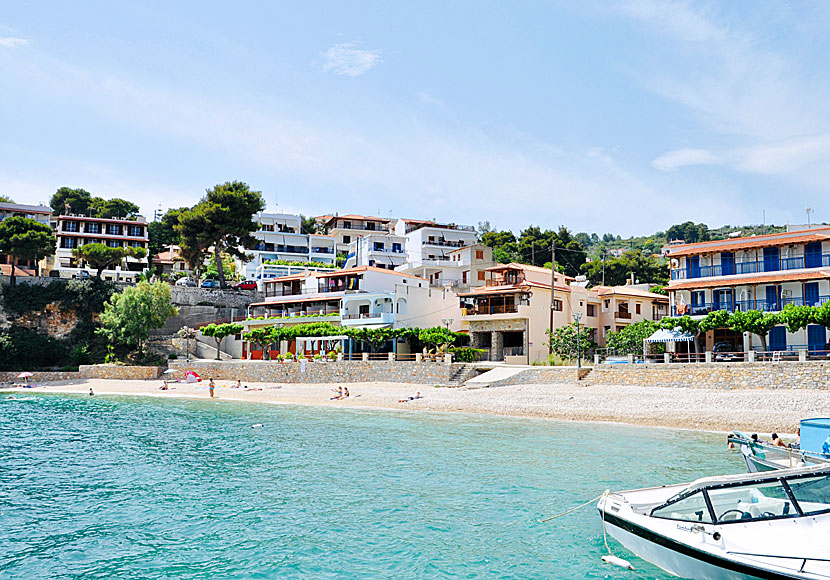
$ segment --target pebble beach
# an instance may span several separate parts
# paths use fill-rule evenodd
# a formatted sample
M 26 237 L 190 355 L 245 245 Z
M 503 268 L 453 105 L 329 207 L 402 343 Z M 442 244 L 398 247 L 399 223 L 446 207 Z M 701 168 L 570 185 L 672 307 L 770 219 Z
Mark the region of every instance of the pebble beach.
M 577 421 L 598 421 L 673 428 L 726 432 L 736 429 L 768 434 L 772 432 L 795 433 L 800 420 L 807 417 L 830 416 L 830 391 L 799 389 L 766 390 L 754 389 L 695 389 L 604 385 L 526 384 L 475 389 L 434 387 L 430 385 L 395 383 L 345 383 L 351 397 L 332 401 L 340 384 L 280 384 L 246 383 L 247 388 L 232 388 L 232 383 L 218 380 L 214 401 L 240 401 L 268 404 L 286 404 L 354 408 L 390 409 L 404 411 L 460 412 Z M 163 381 L 93 380 L 54 383 L 26 389 L 8 386 L 1 387 L 6 393 L 69 393 L 88 394 L 90 387 L 97 396 L 120 395 L 148 396 L 166 398 L 209 398 L 207 383 L 171 383 L 168 391 L 159 390 Z M 411 400 L 419 391 L 422 398 Z

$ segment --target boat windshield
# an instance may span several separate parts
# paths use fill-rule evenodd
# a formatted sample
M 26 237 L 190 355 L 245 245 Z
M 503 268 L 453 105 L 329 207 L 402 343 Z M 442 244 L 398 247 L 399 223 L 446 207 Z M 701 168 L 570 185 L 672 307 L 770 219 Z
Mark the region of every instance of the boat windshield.
M 748 521 L 793 516 L 798 515 L 793 503 L 781 481 L 776 480 L 766 482 L 712 489 L 707 491 L 713 510 L 717 523 L 735 521 Z
M 826 476 L 820 476 L 816 477 L 808 477 L 788 480 L 789 486 L 804 515 L 813 515 L 830 511 L 830 477 Z
M 712 519 L 709 510 L 702 492 L 698 492 L 691 495 L 663 506 L 655 508 L 651 513 L 652 517 L 656 517 L 666 519 L 707 523 L 712 523 Z

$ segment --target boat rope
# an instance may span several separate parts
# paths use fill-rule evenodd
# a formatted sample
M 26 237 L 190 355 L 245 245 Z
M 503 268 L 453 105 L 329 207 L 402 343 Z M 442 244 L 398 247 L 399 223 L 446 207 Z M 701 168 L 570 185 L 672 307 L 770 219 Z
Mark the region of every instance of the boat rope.
M 604 492 L 604 493 L 586 502 L 568 510 L 559 514 L 552 516 L 539 520 L 540 524 L 563 516 L 573 512 L 594 502 L 597 501 L 609 492 Z

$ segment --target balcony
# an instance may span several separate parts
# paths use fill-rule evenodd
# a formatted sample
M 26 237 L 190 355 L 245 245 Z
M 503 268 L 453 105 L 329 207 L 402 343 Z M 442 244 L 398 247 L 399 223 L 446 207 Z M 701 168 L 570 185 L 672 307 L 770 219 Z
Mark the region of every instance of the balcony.
M 518 313 L 518 305 L 514 304 L 485 304 L 463 307 L 462 308 L 462 315 L 467 316 L 487 315 L 498 314 L 509 314 Z
M 423 243 L 425 245 L 429 245 L 443 247 L 461 248 L 467 246 L 466 242 L 462 241 L 457 241 L 441 239 L 435 240 L 424 240 Z
M 615 312 L 615 318 L 626 320 L 630 320 L 632 318 L 632 314 L 630 312 L 624 311 L 617 311 L 619 312 Z
M 515 285 L 523 283 L 525 281 L 525 277 L 523 273 L 517 273 L 515 274 L 511 274 L 486 280 L 485 282 L 485 286 L 494 286 Z
M 326 247 L 312 247 L 311 252 L 315 254 L 333 254 L 335 253 L 334 248 Z
M 341 312 L 341 323 L 346 325 L 357 324 L 393 324 L 395 321 L 395 313 L 380 312 L 358 313 L 351 313 L 349 314 Z
M 830 301 L 830 295 L 826 296 L 822 295 L 814 299 L 806 300 L 802 297 L 794 297 L 782 296 L 779 301 L 762 299 L 756 299 L 732 301 L 710 302 L 686 305 L 684 312 L 676 306 L 672 308 L 672 316 L 685 313 L 694 316 L 707 314 L 712 311 L 723 310 L 728 312 L 757 310 L 763 312 L 776 312 L 788 304 L 814 306 L 818 306 Z
M 770 260 L 742 261 L 718 265 L 686 268 L 671 269 L 671 280 L 678 280 L 760 273 L 824 267 L 830 267 L 830 254 L 817 254 L 805 256 L 789 257 Z

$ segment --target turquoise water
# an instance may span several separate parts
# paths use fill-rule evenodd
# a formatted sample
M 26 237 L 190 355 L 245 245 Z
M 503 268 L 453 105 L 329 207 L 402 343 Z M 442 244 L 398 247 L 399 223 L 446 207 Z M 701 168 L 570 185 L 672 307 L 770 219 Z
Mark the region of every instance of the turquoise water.
M 0 578 L 420 578 L 669 578 L 666 574 L 618 549 L 636 565 L 636 574 L 601 564 L 603 549 L 601 522 L 592 506 L 546 524 L 537 520 L 580 504 L 608 488 L 619 489 L 687 480 L 704 475 L 741 471 L 741 460 L 727 451 L 724 436 L 599 424 L 564 423 L 455 414 L 423 414 L 129 398 L 29 395 L 18 401 L 0 394 Z

